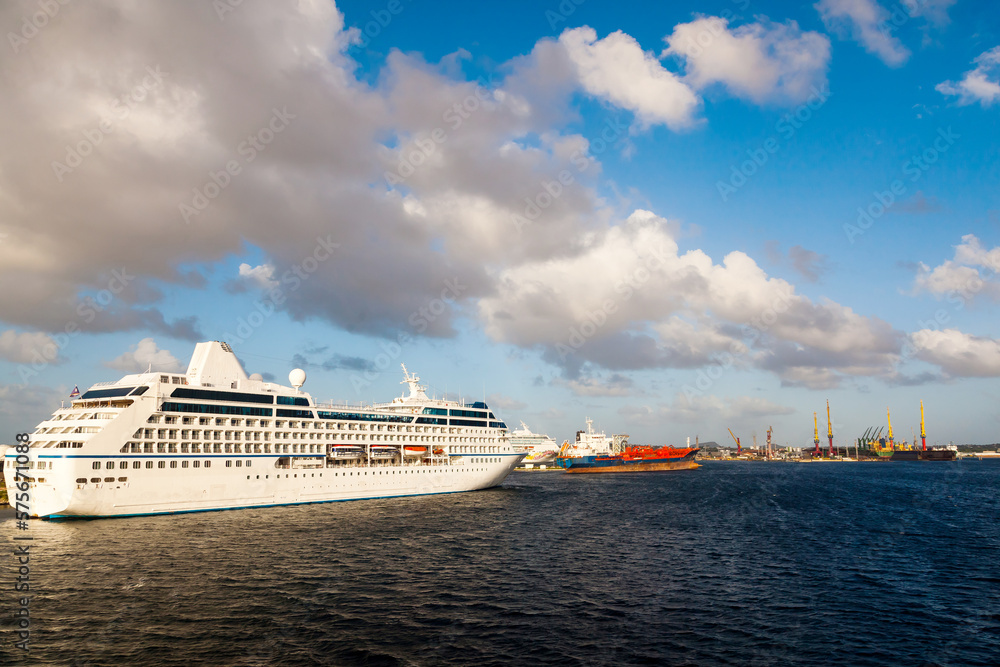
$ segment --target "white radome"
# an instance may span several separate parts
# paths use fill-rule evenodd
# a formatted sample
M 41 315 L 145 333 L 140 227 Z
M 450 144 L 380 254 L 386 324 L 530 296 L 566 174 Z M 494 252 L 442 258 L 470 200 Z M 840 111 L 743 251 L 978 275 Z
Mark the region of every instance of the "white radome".
M 306 374 L 304 370 L 300 369 L 294 369 L 289 374 L 289 381 L 290 385 L 297 389 L 304 385 L 306 378 Z

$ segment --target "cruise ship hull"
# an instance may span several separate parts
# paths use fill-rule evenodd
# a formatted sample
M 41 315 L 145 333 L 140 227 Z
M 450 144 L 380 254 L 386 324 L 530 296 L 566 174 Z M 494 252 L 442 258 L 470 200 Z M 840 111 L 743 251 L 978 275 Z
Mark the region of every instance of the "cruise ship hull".
M 273 461 L 260 457 L 251 468 L 202 468 L 181 479 L 166 480 L 154 470 L 128 470 L 126 481 L 74 484 L 71 479 L 63 483 L 56 479 L 30 484 L 28 514 L 35 518 L 87 518 L 179 513 L 452 493 L 485 489 L 499 485 L 521 460 L 522 454 L 499 454 L 485 457 L 454 456 L 449 464 L 438 465 L 341 466 L 318 468 L 274 469 Z M 64 467 L 69 476 L 89 473 L 89 462 L 76 472 Z

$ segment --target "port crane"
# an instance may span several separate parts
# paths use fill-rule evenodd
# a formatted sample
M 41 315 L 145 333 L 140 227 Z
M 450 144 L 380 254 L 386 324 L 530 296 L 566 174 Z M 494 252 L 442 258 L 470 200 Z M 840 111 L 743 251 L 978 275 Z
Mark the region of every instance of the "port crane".
M 737 448 L 737 456 L 741 456 L 741 446 L 739 438 L 734 435 L 731 429 L 727 429 L 734 440 L 736 444 Z
M 834 458 L 833 434 L 832 427 L 832 423 L 830 414 L 830 410 L 829 399 L 827 399 L 826 403 L 828 426 L 828 432 L 827 434 L 829 446 L 829 454 L 830 458 Z
M 818 424 L 817 412 L 814 412 L 814 456 L 821 457 L 822 455 L 819 445 Z

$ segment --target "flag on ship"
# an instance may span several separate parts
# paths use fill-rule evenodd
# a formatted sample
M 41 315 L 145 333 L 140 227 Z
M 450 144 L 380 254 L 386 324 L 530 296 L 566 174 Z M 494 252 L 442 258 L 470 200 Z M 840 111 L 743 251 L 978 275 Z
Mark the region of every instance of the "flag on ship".
M 75 385 L 73 390 L 69 396 L 71 398 L 77 398 L 80 396 L 80 392 L 77 385 Z

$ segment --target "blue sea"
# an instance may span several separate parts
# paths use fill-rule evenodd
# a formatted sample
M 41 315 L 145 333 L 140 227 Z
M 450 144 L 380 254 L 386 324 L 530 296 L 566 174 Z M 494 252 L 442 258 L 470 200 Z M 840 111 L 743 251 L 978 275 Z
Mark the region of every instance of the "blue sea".
M 998 665 L 1000 652 L 1000 462 L 963 461 L 952 463 L 707 463 L 693 471 L 610 475 L 516 472 L 498 489 L 462 494 L 142 518 L 30 523 L 31 547 L 31 651 L 13 649 L 16 564 L 9 558 L 3 576 L 0 663 L 36 665 Z M 5 514 L 4 536 L 13 545 L 14 521 Z

